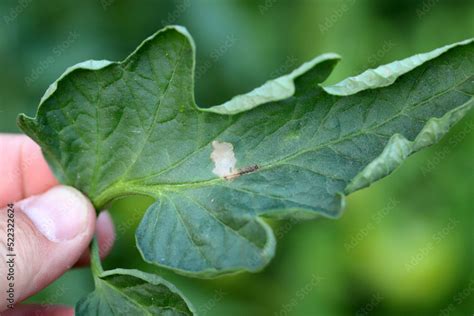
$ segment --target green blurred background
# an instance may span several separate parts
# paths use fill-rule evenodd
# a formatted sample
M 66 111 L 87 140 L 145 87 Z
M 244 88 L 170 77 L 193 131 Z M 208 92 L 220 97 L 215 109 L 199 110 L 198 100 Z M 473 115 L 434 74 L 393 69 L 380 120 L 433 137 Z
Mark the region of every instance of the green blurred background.
M 112 212 L 119 236 L 112 254 L 104 263 L 106 267 L 134 267 L 157 272 L 177 284 L 191 300 L 201 315 L 469 315 L 474 312 L 474 164 L 474 113 L 470 113 L 439 144 L 412 157 L 392 175 L 373 186 L 349 196 L 345 214 L 338 220 L 323 219 L 304 223 L 285 222 L 273 223 L 278 241 L 277 256 L 264 271 L 258 274 L 244 274 L 212 280 L 188 279 L 143 263 L 134 245 L 133 233 L 148 201 L 133 199 L 120 201 L 113 205 Z M 87 59 L 123 59 L 146 37 L 167 24 L 181 24 L 188 28 L 197 45 L 197 101 L 202 107 L 220 103 L 236 94 L 245 92 L 273 77 L 289 72 L 301 63 L 321 53 L 336 52 L 344 57 L 328 81 L 332 83 L 371 67 L 432 49 L 473 36 L 474 26 L 474 4 L 472 0 L 298 1 L 267 0 L 247 1 L 129 1 L 115 0 L 87 1 L 2 1 L 0 6 L 0 132 L 19 132 L 15 124 L 16 115 L 21 112 L 33 115 L 43 91 L 69 66 Z M 70 272 L 30 301 L 71 304 L 93 288 L 88 269 Z

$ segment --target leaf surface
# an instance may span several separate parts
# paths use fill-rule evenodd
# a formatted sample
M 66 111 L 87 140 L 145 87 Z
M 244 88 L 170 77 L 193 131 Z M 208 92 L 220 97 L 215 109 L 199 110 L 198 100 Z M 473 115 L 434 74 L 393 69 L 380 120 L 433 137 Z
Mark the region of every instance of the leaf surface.
M 89 196 L 98 209 L 115 199 L 128 195 L 146 195 L 157 199 L 147 211 L 136 233 L 137 245 L 145 260 L 184 274 L 206 277 L 243 270 L 256 271 L 265 266 L 275 253 L 275 237 L 262 217 L 284 217 L 313 218 L 317 216 L 339 217 L 344 205 L 344 196 L 389 174 L 409 155 L 438 141 L 473 105 L 474 48 L 471 39 L 378 68 L 324 89 L 321 85 L 339 60 L 336 54 L 325 54 L 303 65 L 288 75 L 272 80 L 246 94 L 235 97 L 224 104 L 208 108 L 199 108 L 194 102 L 194 44 L 186 30 L 180 27 L 167 27 L 149 38 L 122 62 L 91 61 L 74 66 L 49 88 L 42 100 L 36 118 L 19 116 L 19 126 L 40 144 L 51 167 L 61 182 L 77 187 Z
M 85 315 L 139 315 L 186 316 L 195 314 L 193 307 L 191 305 L 174 286 L 156 275 L 142 272 L 138 270 L 116 269 L 104 272 L 100 265 L 97 244 L 94 240 L 92 248 L 92 267 L 96 289 L 94 291 L 79 301 L 76 305 L 76 315 L 80 316 Z

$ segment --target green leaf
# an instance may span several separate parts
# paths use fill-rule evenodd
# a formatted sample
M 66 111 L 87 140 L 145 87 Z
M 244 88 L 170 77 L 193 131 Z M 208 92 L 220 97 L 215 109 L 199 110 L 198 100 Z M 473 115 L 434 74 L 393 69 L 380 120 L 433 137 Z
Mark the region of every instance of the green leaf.
M 76 315 L 160 315 L 173 316 L 178 315 L 182 316 L 189 315 L 194 315 L 194 310 L 191 305 L 174 286 L 156 275 L 142 272 L 138 270 L 134 270 L 116 269 L 104 272 L 100 264 L 97 243 L 94 241 L 92 248 L 92 270 L 94 275 L 95 287 L 95 291 L 82 299 L 76 304 Z
M 196 106 L 194 99 L 194 44 L 186 30 L 180 27 L 167 27 L 149 38 L 122 62 L 90 61 L 71 68 L 49 88 L 42 100 L 36 118 L 19 117 L 19 126 L 40 144 L 55 174 L 62 182 L 79 188 L 89 196 L 98 209 L 115 199 L 128 195 L 146 195 L 157 199 L 147 211 L 136 233 L 138 247 L 146 261 L 186 274 L 204 277 L 243 270 L 256 271 L 265 266 L 274 255 L 275 239 L 271 230 L 261 217 L 283 217 L 314 218 L 319 215 L 338 218 L 343 208 L 344 196 L 389 174 L 410 154 L 437 141 L 472 107 L 474 60 L 473 44 L 471 40 L 451 45 L 378 68 L 323 89 L 320 85 L 329 75 L 340 58 L 334 54 L 323 55 L 301 66 L 290 74 L 268 82 L 245 95 L 237 96 L 224 104 L 204 109 Z

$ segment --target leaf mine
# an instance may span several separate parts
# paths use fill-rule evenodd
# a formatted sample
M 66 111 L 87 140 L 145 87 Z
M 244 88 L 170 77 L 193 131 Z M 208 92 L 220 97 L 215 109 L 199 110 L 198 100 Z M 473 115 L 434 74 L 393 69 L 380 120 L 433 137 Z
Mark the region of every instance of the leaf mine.
M 213 140 L 212 145 L 213 150 L 210 157 L 214 164 L 214 169 L 212 170 L 214 174 L 222 178 L 226 178 L 230 176 L 234 176 L 236 171 L 235 166 L 237 161 L 235 157 L 233 145 L 231 143 L 214 141 Z

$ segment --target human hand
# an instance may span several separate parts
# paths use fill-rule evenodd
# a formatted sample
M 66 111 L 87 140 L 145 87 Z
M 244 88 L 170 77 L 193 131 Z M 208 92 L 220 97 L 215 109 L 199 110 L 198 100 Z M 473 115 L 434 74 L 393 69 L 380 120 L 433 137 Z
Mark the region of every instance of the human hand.
M 15 304 L 43 289 L 73 266 L 87 264 L 89 260 L 88 246 L 95 232 L 98 239 L 101 258 L 111 250 L 115 235 L 113 224 L 108 212 L 101 212 L 97 219 L 94 208 L 88 199 L 77 190 L 71 187 L 59 185 L 45 162 L 39 146 L 26 136 L 0 134 L 0 279 L 0 311 L 2 315 L 74 315 L 74 310 L 69 307 L 37 305 L 19 305 L 11 309 L 8 301 L 9 289 L 13 288 Z M 14 214 L 14 230 L 12 227 L 11 214 Z M 9 259 L 15 264 L 8 264 Z M 8 210 L 14 208 L 14 213 Z M 7 248 L 13 245 L 13 249 Z

